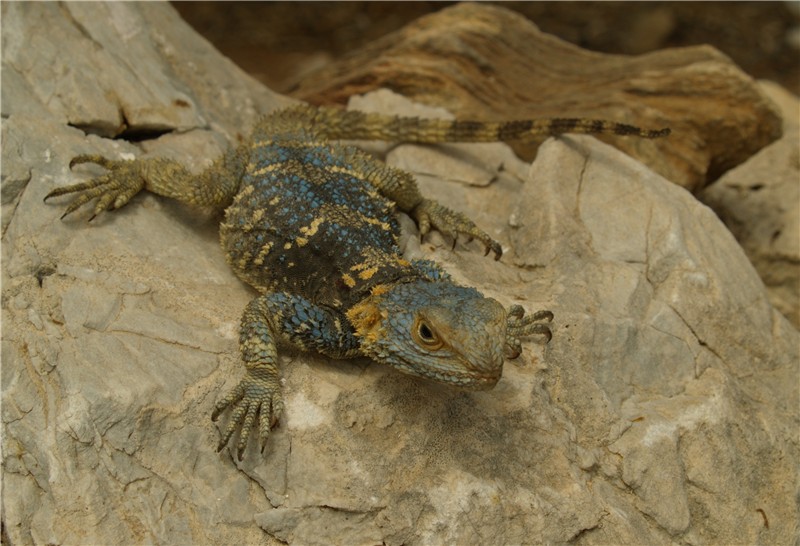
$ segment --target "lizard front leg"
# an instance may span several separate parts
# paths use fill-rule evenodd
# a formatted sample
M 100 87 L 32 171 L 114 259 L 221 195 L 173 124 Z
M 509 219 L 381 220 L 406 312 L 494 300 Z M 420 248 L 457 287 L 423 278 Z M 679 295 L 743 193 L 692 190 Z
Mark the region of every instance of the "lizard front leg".
M 218 446 L 218 451 L 222 450 L 232 437 L 237 427 L 241 427 L 236 447 L 237 457 L 241 460 L 253 426 L 257 426 L 263 452 L 271 428 L 276 424 L 283 409 L 277 355 L 277 345 L 288 345 L 304 351 L 316 351 L 334 358 L 347 358 L 360 355 L 359 344 L 347 322 L 331 311 L 316 305 L 301 296 L 279 292 L 263 295 L 251 301 L 246 308 L 241 319 L 240 340 L 240 351 L 246 370 L 245 376 L 237 386 L 217 402 L 211 417 L 215 421 L 224 410 L 231 408 L 230 418 Z
M 522 348 L 520 339 L 532 335 L 540 335 L 544 337 L 544 344 L 548 343 L 552 337 L 550 327 L 541 321 L 551 322 L 554 317 L 553 313 L 548 310 L 541 310 L 536 312 L 532 315 L 525 315 L 525 311 L 523 307 L 519 305 L 512 305 L 507 312 L 507 327 L 506 332 L 505 355 L 507 359 L 515 359 L 521 354 Z
M 176 161 L 164 158 L 128 160 L 112 160 L 96 154 L 88 154 L 75 157 L 70 163 L 70 168 L 83 163 L 94 163 L 106 169 L 107 173 L 87 181 L 54 189 L 43 200 L 67 194 L 74 194 L 75 198 L 67 208 L 62 218 L 91 201 L 96 200 L 90 220 L 105 210 L 115 210 L 125 205 L 133 197 L 143 189 L 193 205 L 223 207 L 230 203 L 237 191 L 248 160 L 246 146 L 230 150 L 204 171 L 198 174 L 191 173 L 182 165 Z

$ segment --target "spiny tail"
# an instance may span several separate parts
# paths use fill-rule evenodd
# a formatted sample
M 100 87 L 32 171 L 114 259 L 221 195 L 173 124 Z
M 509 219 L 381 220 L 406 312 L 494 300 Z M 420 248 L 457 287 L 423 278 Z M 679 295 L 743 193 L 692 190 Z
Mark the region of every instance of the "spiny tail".
M 310 124 L 314 132 L 327 139 L 356 139 L 427 143 L 450 142 L 485 142 L 531 140 L 537 137 L 570 133 L 593 134 L 608 134 L 646 138 L 650 139 L 664 137 L 670 134 L 670 128 L 651 130 L 613 121 L 576 118 L 557 118 L 495 122 L 450 120 L 392 116 L 383 114 L 348 111 L 333 108 L 301 106 L 284 112 Z

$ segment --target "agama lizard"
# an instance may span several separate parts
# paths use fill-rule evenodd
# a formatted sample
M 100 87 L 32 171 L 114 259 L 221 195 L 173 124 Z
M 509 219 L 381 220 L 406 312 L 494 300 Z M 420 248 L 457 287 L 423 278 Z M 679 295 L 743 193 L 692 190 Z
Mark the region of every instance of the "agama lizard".
M 94 215 L 121 207 L 143 189 L 193 205 L 226 208 L 220 236 L 228 261 L 238 276 L 261 293 L 246 306 L 241 320 L 240 349 L 246 372 L 240 383 L 214 405 L 212 420 L 231 407 L 231 416 L 219 443 L 220 451 L 240 426 L 237 449 L 240 461 L 252 428 L 257 425 L 262 447 L 283 409 L 276 347 L 281 344 L 339 359 L 365 356 L 406 373 L 470 389 L 491 389 L 500 379 L 504 358 L 516 358 L 521 352 L 521 338 L 537 334 L 549 342 L 552 313 L 546 309 L 527 316 L 520 305 L 508 310 L 473 288 L 456 285 L 442 268 L 430 260 L 404 260 L 398 246 L 399 227 L 393 211 L 404 211 L 416 221 L 422 237 L 433 228 L 454 239 L 460 234 L 479 240 L 499 260 L 502 247 L 466 217 L 422 196 L 410 173 L 390 167 L 355 147 L 331 142 L 340 139 L 383 140 L 420 143 L 505 141 L 562 133 L 605 133 L 653 138 L 669 135 L 669 129 L 650 131 L 614 122 L 578 119 L 525 120 L 498 123 L 410 118 L 298 105 L 266 116 L 257 124 L 249 141 L 228 151 L 201 174 L 192 174 L 176 161 L 165 159 L 113 160 L 97 155 L 79 155 L 69 164 L 96 163 L 109 172 L 92 180 L 52 190 L 44 199 L 67 194 L 76 194 L 62 218 L 95 198 Z

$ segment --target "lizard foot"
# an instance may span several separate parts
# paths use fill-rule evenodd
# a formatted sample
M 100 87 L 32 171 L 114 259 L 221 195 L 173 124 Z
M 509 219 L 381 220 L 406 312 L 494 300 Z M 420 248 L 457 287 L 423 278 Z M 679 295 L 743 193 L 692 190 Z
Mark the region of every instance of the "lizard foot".
M 78 194 L 62 215 L 62 219 L 93 199 L 97 199 L 90 221 L 105 210 L 117 209 L 123 206 L 145 186 L 145 180 L 142 175 L 141 162 L 137 161 L 117 160 L 111 160 L 99 155 L 92 154 L 76 156 L 70 163 L 70 168 L 83 163 L 95 163 L 107 169 L 109 173 L 87 181 L 67 186 L 56 188 L 45 196 L 44 200 L 67 194 Z
M 452 239 L 454 249 L 458 234 L 468 235 L 469 240 L 477 239 L 484 244 L 486 256 L 491 251 L 495 256 L 495 260 L 499 260 L 502 254 L 502 247 L 487 234 L 475 225 L 471 220 L 461 213 L 452 210 L 441 205 L 435 201 L 424 198 L 410 213 L 416 222 L 419 228 L 421 239 L 433 228 Z
M 545 337 L 544 343 L 549 342 L 552 337 L 551 331 L 548 325 L 540 321 L 552 321 L 554 315 L 551 311 L 545 310 L 538 311 L 532 315 L 525 316 L 525 311 L 523 307 L 519 305 L 512 305 L 507 312 L 507 325 L 505 351 L 506 358 L 511 359 L 517 358 L 521 354 L 522 350 L 520 338 L 532 335 L 541 335 Z
M 250 369 L 240 383 L 231 391 L 217 402 L 212 413 L 212 420 L 216 421 L 220 414 L 228 407 L 232 408 L 230 419 L 216 451 L 221 451 L 227 444 L 238 426 L 241 426 L 237 448 L 237 458 L 241 462 L 251 430 L 257 421 L 262 454 L 271 428 L 275 426 L 283 409 L 283 404 L 279 384 L 269 374 Z

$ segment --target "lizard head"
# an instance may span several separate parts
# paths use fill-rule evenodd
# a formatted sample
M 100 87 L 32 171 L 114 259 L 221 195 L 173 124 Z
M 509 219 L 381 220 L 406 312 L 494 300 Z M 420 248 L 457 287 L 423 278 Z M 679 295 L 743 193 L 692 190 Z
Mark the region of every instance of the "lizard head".
M 483 297 L 476 289 L 457 286 L 448 281 L 435 282 L 422 280 L 373 289 L 372 294 L 350 309 L 347 316 L 361 342 L 363 352 L 378 362 L 387 363 L 402 372 L 471 389 L 491 389 L 501 377 L 507 323 L 506 312 L 496 300 Z

